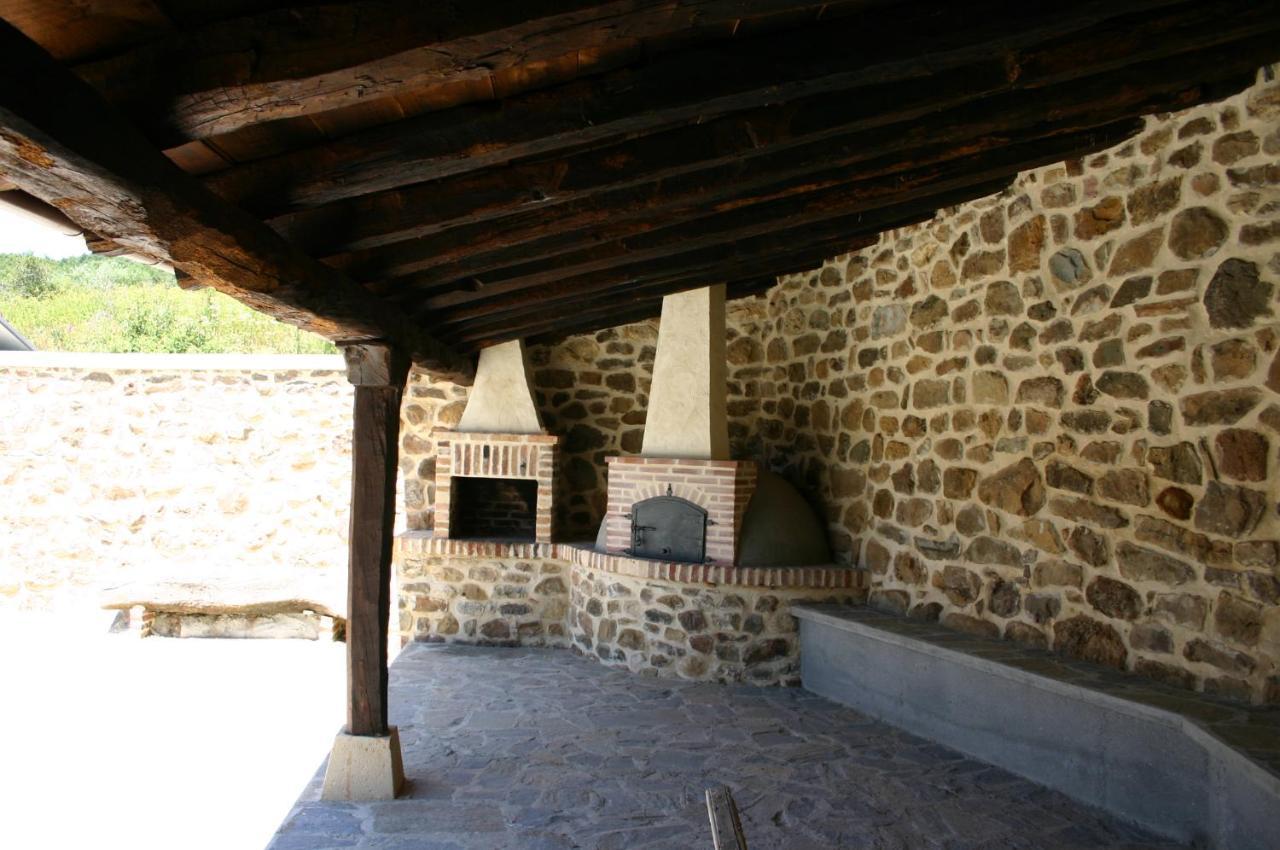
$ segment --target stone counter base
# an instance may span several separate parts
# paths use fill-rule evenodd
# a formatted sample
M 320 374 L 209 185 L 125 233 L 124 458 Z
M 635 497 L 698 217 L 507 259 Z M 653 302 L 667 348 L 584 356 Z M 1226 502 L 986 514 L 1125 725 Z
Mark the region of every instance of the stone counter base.
M 426 533 L 411 532 L 397 538 L 396 561 L 399 578 L 399 628 L 402 640 L 477 644 L 568 647 L 611 666 L 625 667 L 640 674 L 722 682 L 749 682 L 764 685 L 799 684 L 799 649 L 791 606 L 801 602 L 848 602 L 866 599 L 865 573 L 845 567 L 741 568 L 665 563 L 601 554 L 584 545 L 445 540 Z

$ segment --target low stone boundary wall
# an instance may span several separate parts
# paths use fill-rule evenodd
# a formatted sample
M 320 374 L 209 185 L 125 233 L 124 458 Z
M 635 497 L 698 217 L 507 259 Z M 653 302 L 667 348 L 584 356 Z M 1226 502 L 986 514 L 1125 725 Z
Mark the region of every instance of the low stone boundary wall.
M 865 599 L 865 572 L 841 566 L 752 568 L 666 563 L 601 554 L 584 544 L 513 544 L 441 539 L 424 532 L 409 532 L 397 538 L 396 561 L 399 578 L 399 624 L 402 641 L 565 647 L 638 674 L 723 682 L 749 682 L 764 685 L 799 685 L 799 649 L 791 606 L 800 602 L 850 602 Z
M 0 561 L 0 606 L 33 610 L 95 604 L 98 587 L 151 577 L 180 578 L 231 572 L 249 577 L 330 574 L 344 575 L 349 502 L 351 389 L 339 356 L 106 354 L 7 352 L 0 354 L 0 394 L 6 405 L 0 420 L 0 519 L 5 555 Z

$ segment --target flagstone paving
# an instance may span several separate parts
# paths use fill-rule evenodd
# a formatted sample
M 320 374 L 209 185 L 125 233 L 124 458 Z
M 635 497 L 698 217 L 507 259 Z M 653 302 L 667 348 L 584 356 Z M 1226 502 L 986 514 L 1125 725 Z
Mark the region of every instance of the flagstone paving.
M 905 733 L 800 689 L 727 686 L 640 677 L 558 650 L 480 648 L 417 644 L 407 647 L 391 667 L 391 721 L 399 725 L 409 789 L 400 800 L 367 804 L 319 802 L 320 770 L 272 840 L 270 850 L 377 848 L 381 850 L 592 850 L 712 848 L 704 800 L 705 788 L 728 784 L 739 804 L 750 850 L 973 848 L 1168 848 L 1177 847 L 1028 781 Z

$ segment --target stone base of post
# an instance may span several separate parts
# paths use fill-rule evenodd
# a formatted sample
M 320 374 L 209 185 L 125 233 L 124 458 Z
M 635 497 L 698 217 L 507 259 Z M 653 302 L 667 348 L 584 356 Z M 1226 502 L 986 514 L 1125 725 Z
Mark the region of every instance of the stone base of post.
M 373 801 L 394 799 L 402 788 L 404 781 L 402 757 L 397 727 L 391 726 L 386 736 L 371 736 L 351 735 L 344 731 L 337 734 L 326 771 L 321 799 L 333 801 Z

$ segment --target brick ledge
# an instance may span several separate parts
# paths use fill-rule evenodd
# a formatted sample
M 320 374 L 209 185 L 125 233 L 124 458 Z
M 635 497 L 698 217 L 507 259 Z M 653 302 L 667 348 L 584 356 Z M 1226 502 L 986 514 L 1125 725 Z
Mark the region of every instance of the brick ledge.
M 833 565 L 781 567 L 751 567 L 663 562 L 599 552 L 586 543 L 546 543 L 442 539 L 427 531 L 404 532 L 396 538 L 396 555 L 444 555 L 480 558 L 550 558 L 567 561 L 577 566 L 638 579 L 659 580 L 685 583 L 767 588 L 815 588 L 819 589 L 860 588 L 866 586 L 867 571 L 852 567 Z

